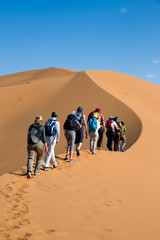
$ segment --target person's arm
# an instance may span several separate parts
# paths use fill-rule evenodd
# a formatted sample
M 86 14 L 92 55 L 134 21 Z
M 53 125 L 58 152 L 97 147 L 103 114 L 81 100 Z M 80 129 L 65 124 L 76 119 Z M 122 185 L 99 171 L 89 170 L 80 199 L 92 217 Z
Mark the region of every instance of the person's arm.
M 60 124 L 57 120 L 56 122 L 56 143 L 58 143 L 60 138 Z
M 84 115 L 83 121 L 85 128 L 85 132 L 87 138 L 88 135 L 88 129 L 86 119 Z
M 119 130 L 118 126 L 116 122 L 113 122 L 116 130 Z
M 43 126 L 42 137 L 42 142 L 44 143 L 45 153 L 48 151 L 47 141 L 46 141 L 45 128 Z
M 101 118 L 102 124 L 103 132 L 105 132 L 105 123 L 103 114 L 101 114 Z
M 82 126 L 81 125 L 77 120 L 77 124 L 76 131 L 80 129 Z

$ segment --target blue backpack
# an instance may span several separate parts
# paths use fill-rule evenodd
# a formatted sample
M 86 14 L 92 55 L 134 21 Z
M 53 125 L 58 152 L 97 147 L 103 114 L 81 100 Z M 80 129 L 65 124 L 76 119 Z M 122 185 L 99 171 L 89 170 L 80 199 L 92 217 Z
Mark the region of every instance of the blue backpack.
M 45 127 L 45 132 L 46 136 L 55 136 L 56 132 L 56 129 L 55 124 L 56 120 L 50 119 L 49 119 L 46 124 Z
M 97 119 L 95 118 L 91 118 L 89 121 L 89 132 L 95 132 L 97 129 Z

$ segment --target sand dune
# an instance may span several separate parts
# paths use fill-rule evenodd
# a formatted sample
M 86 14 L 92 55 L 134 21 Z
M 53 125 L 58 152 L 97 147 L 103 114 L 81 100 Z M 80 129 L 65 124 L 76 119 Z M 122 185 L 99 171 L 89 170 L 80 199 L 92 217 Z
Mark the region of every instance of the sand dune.
M 0 77 L 0 110 L 1 114 L 0 125 L 1 138 L 0 142 L 1 146 L 0 175 L 5 174 L 0 177 L 0 209 L 1 213 L 0 220 L 0 239 L 89 239 L 134 240 L 151 239 L 158 240 L 160 236 L 159 224 L 160 218 L 159 206 L 160 196 L 157 185 L 160 180 L 159 169 L 159 152 L 157 146 L 157 142 L 160 131 L 159 126 L 159 101 L 160 87 L 137 78 L 129 76 L 124 74 L 106 71 L 92 71 L 78 72 L 69 70 L 49 68 L 51 69 L 38 70 L 8 75 Z M 76 163 L 71 165 L 63 160 L 66 144 L 63 134 L 62 126 L 68 113 L 82 105 L 86 116 L 95 108 L 100 107 L 106 119 L 111 115 L 119 115 L 121 119 L 125 121 L 127 129 L 127 144 L 125 153 L 111 153 L 106 151 L 106 137 L 103 142 L 104 151 L 98 151 L 96 156 L 91 156 L 88 150 L 89 142 L 85 140 L 80 158 L 74 156 Z M 35 115 L 41 114 L 45 121 L 53 110 L 58 110 L 61 124 L 61 140 L 56 149 L 59 167 L 49 173 L 45 173 L 28 181 L 26 177 L 26 141 L 27 129 L 34 119 Z

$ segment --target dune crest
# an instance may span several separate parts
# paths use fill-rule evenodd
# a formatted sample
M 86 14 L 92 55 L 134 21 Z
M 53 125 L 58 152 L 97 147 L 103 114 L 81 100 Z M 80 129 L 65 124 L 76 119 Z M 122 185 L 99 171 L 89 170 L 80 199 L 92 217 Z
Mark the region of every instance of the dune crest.
M 156 145 L 160 133 L 158 120 L 160 116 L 159 102 L 160 86 L 156 85 L 128 75 L 107 71 L 91 71 L 79 72 L 52 68 L 48 69 L 31 71 L 14 75 L 0 77 L 0 110 L 2 118 L 0 119 L 1 145 L 0 174 L 0 213 L 0 239 L 8 240 L 27 239 L 39 239 L 86 240 L 90 239 L 133 240 L 159 240 L 160 236 L 159 224 L 160 220 L 159 208 L 160 196 L 158 185 L 160 181 L 159 166 L 159 150 Z M 74 155 L 75 163 L 64 162 L 64 155 L 66 143 L 63 133 L 62 127 L 68 113 L 80 106 L 83 106 L 85 115 L 99 106 L 106 119 L 111 115 L 119 115 L 120 119 L 124 121 L 127 128 L 127 151 L 120 153 L 106 151 L 106 137 L 104 136 L 103 151 L 96 151 L 96 156 L 91 155 L 88 149 L 89 141 L 85 140 L 80 157 Z M 58 111 L 61 125 L 61 137 L 60 142 L 56 147 L 58 168 L 47 172 L 41 171 L 42 175 L 29 180 L 26 177 L 26 161 L 27 157 L 26 146 L 27 129 L 34 119 L 35 115 L 42 114 L 44 121 L 48 119 L 53 110 Z
M 63 134 L 63 124 L 67 115 L 73 110 L 76 110 L 78 106 L 83 106 L 86 117 L 93 110 L 99 106 L 106 119 L 111 115 L 115 116 L 119 115 L 121 120 L 125 121 L 128 132 L 126 150 L 133 145 L 141 134 L 142 126 L 141 121 L 135 112 L 117 98 L 97 85 L 86 72 L 78 72 L 67 70 L 50 68 L 52 69 L 48 69 L 38 70 L 9 75 L 1 77 L 0 82 L 0 87 L 3 82 L 3 87 L 0 88 L 0 106 L 2 118 L 0 120 L 1 142 L 1 149 L 0 174 L 10 171 L 14 171 L 26 163 L 26 140 L 27 130 L 29 126 L 33 121 L 36 115 L 43 115 L 44 122 L 49 118 L 52 111 L 55 110 L 59 112 L 59 120 L 61 124 L 61 139 L 56 149 L 57 154 L 65 152 L 66 143 Z M 89 141 L 86 140 L 83 145 L 83 149 L 87 149 L 89 145 Z M 106 146 L 106 138 L 105 135 L 103 145 Z M 10 145 L 10 152 L 6 151 Z M 15 160 L 10 163 L 10 159 L 14 159 Z M 6 85 L 7 87 L 4 86 L 6 80 Z

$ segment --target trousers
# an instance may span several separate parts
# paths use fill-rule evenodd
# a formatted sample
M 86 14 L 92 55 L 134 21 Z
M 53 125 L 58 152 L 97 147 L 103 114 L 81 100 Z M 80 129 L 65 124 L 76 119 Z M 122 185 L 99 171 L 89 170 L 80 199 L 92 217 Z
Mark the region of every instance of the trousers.
M 42 166 L 45 167 L 49 167 L 49 163 L 52 165 L 57 165 L 57 162 L 55 156 L 55 151 L 54 151 L 56 143 L 56 138 L 55 138 L 52 143 L 48 144 L 47 143 L 48 149 L 48 150 L 45 156 Z
M 37 155 L 36 158 L 36 163 L 34 171 L 36 173 L 40 172 L 39 171 L 41 166 L 41 162 L 43 157 L 43 153 L 44 145 L 42 141 L 38 141 L 38 143 L 34 144 L 32 144 L 28 143 L 27 149 L 28 153 L 27 168 L 27 172 L 32 172 L 33 164 L 35 156 L 35 154 Z
M 95 132 L 89 132 L 90 140 L 90 151 L 93 153 L 95 153 L 95 151 L 97 143 L 98 136 L 98 132 L 97 131 Z

